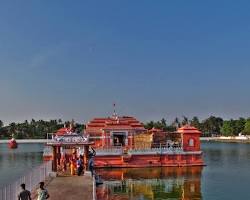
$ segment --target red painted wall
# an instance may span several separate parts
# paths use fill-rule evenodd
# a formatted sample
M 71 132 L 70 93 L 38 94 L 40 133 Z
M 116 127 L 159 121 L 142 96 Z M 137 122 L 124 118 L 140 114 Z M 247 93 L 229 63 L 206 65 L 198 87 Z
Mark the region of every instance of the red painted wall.
M 183 134 L 183 150 L 186 151 L 200 151 L 200 134 Z M 189 140 L 193 140 L 193 145 L 194 146 L 190 146 L 190 145 L 192 142 Z
M 183 145 L 183 150 L 186 151 L 200 151 L 200 138 L 201 132 L 197 129 L 195 127 L 188 125 L 182 126 L 184 127 L 179 128 L 177 132 L 178 132 L 182 135 Z
M 202 158 L 202 154 L 198 154 L 190 154 L 186 155 L 186 154 L 161 155 L 157 154 L 153 155 L 143 155 L 121 156 L 120 155 L 114 156 L 109 155 L 105 156 L 96 156 L 95 159 L 95 167 L 99 168 L 112 167 L 146 167 L 167 166 L 200 166 L 204 165 Z

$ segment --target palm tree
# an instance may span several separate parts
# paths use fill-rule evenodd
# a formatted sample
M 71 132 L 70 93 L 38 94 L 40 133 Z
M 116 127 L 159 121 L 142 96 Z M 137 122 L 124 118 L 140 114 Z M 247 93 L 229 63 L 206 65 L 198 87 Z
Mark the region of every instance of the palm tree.
M 11 135 L 15 135 L 16 131 L 16 125 L 13 121 L 9 126 L 10 126 L 10 131 Z
M 189 121 L 187 117 L 185 116 L 183 116 L 183 117 L 182 125 L 187 125 Z
M 180 128 L 180 122 L 177 116 L 174 121 L 174 125 L 176 126 L 176 129 Z
M 1 129 L 4 125 L 2 120 L 0 120 L 0 127 Z
M 191 121 L 191 125 L 197 128 L 198 129 L 200 129 L 200 124 L 199 120 L 197 116 L 194 116 L 192 120 Z

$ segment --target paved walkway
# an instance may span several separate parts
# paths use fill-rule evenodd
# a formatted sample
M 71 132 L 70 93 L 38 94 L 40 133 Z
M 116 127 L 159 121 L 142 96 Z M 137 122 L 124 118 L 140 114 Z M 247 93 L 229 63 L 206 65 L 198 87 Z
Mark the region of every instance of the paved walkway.
M 46 187 L 50 195 L 50 200 L 92 200 L 93 198 L 93 184 L 91 175 L 88 173 L 86 173 L 82 176 L 60 176 L 53 178 L 53 179 Z

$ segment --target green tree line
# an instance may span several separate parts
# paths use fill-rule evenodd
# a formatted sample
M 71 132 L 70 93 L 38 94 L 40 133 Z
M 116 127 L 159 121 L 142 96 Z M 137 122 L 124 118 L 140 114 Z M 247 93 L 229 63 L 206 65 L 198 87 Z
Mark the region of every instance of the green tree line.
M 146 129 L 156 128 L 171 132 L 176 131 L 180 127 L 186 124 L 189 124 L 197 128 L 202 131 L 203 136 L 221 135 L 228 136 L 235 136 L 240 133 L 250 135 L 250 118 L 244 118 L 225 120 L 219 117 L 211 116 L 204 120 L 200 121 L 198 117 L 193 117 L 192 119 L 188 119 L 188 118 L 184 116 L 181 118 L 176 118 L 169 124 L 166 119 L 162 118 L 161 120 L 157 121 L 151 121 L 144 123 Z M 64 122 L 60 119 L 56 120 L 48 120 L 50 121 L 40 120 L 37 121 L 33 119 L 30 121 L 25 120 L 25 121 L 21 123 L 17 123 L 13 122 L 6 126 L 4 126 L 3 120 L 0 120 L 0 139 L 10 139 L 13 134 L 15 138 L 20 139 L 43 139 L 47 137 L 47 133 L 51 133 L 56 131 L 64 126 L 65 123 L 68 128 L 71 122 L 69 121 Z M 80 133 L 84 128 L 84 124 L 75 123 L 74 126 L 76 132 Z
M 180 127 L 184 125 L 189 124 L 195 127 L 201 131 L 203 136 L 221 135 L 228 136 L 235 136 L 241 133 L 246 135 L 250 135 L 250 118 L 244 118 L 225 120 L 219 117 L 211 116 L 201 121 L 196 116 L 191 119 L 186 118 L 188 117 L 183 116 L 181 119 L 177 118 L 174 119 L 171 123 L 167 123 L 166 119 L 164 118 L 158 121 L 150 121 L 145 123 L 144 126 L 146 129 L 157 128 L 161 129 L 165 131 L 175 131 Z
M 64 126 L 64 123 L 68 128 L 71 122 L 67 121 L 63 123 L 61 119 L 55 120 L 48 120 L 50 121 L 40 120 L 37 121 L 33 119 L 30 121 L 25 120 L 25 121 L 21 123 L 17 123 L 13 122 L 6 126 L 4 126 L 4 124 L 2 120 L 0 120 L 0 139 L 8 139 L 12 137 L 13 134 L 16 139 L 44 139 L 47 137 L 47 133 L 51 133 L 56 132 L 56 131 Z M 80 132 L 83 130 L 84 126 L 85 125 L 81 124 L 75 123 L 74 126 L 76 132 Z

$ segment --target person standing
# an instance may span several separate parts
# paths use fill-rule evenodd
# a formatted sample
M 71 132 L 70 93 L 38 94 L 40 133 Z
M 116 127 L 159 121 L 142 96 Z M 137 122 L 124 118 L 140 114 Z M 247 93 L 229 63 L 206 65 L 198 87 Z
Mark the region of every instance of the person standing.
M 75 166 L 73 158 L 71 158 L 70 163 L 70 170 L 72 177 L 75 173 Z
M 96 154 L 95 150 L 91 147 L 92 151 L 93 152 L 89 151 L 89 157 L 88 166 L 88 170 L 91 171 L 91 174 L 93 178 L 94 172 L 94 158 Z
M 31 195 L 30 191 L 26 190 L 25 188 L 25 184 L 23 183 L 20 185 L 22 190 L 19 194 L 18 196 L 18 200 L 31 200 Z
M 83 165 L 81 157 L 79 157 L 77 161 L 77 175 L 80 176 L 83 170 Z
M 94 172 L 94 159 L 92 156 L 89 160 L 88 164 L 88 168 L 91 173 L 91 174 L 93 178 Z
M 40 182 L 40 184 L 39 182 L 40 186 L 38 190 L 37 191 L 38 195 L 37 200 L 45 200 L 49 198 L 49 193 L 48 192 L 44 187 L 44 182 Z

